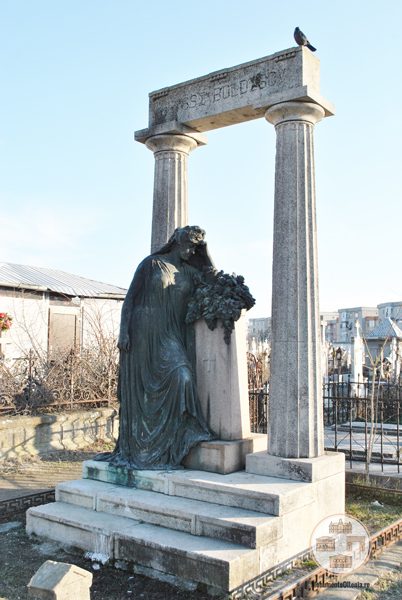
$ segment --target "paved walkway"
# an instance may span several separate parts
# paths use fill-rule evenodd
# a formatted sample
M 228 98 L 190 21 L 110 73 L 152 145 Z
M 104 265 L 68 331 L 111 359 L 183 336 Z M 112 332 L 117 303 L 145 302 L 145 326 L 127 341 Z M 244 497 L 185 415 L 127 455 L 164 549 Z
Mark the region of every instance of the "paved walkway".
M 335 448 L 335 446 L 340 450 L 349 452 L 351 443 L 352 447 L 352 452 L 358 455 L 364 456 L 366 447 L 366 440 L 364 431 L 353 430 L 350 437 L 350 433 L 343 425 L 338 430 L 337 436 L 332 428 L 325 427 L 324 431 L 324 443 L 326 448 Z M 398 439 L 395 434 L 387 432 L 383 434 L 382 444 L 380 433 L 377 432 L 373 446 L 373 452 L 374 456 L 380 457 L 382 452 L 384 457 L 394 461 L 398 455 L 398 449 L 402 450 L 402 435 L 398 443 Z
M 42 492 L 51 489 L 55 488 L 56 484 L 63 481 L 75 479 L 80 479 L 82 475 L 82 461 L 86 458 L 92 458 L 93 452 L 86 457 L 81 457 L 76 460 L 63 461 L 59 460 L 34 459 L 29 463 L 25 462 L 17 465 L 0 465 L 0 501 L 8 500 L 19 497 Z

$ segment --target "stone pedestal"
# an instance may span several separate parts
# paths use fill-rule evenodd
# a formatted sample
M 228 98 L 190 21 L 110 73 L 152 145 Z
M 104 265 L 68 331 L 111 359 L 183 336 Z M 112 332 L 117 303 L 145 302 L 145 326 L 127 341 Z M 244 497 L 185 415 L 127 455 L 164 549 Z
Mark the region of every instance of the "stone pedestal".
M 272 340 L 270 394 L 268 426 L 268 452 L 273 455 L 290 458 L 316 457 L 323 454 L 323 419 L 321 377 L 320 327 L 318 297 L 318 281 L 313 142 L 313 125 L 325 116 L 324 109 L 317 104 L 305 102 L 285 102 L 273 106 L 266 111 L 266 119 L 275 125 L 277 135 L 275 191 L 273 266 L 272 303 Z
M 251 434 L 250 425 L 247 368 L 246 324 L 244 314 L 235 324 L 230 344 L 226 344 L 223 337 L 223 329 L 220 325 L 212 332 L 202 319 L 195 323 L 196 349 L 197 389 L 204 417 L 217 438 L 216 441 L 201 443 L 191 450 L 183 462 L 185 467 L 225 474 L 243 469 L 245 465 L 245 458 L 248 453 L 263 451 L 267 448 L 266 436 L 262 434 Z
M 164 245 L 176 228 L 188 225 L 188 185 L 187 162 L 189 153 L 197 147 L 199 142 L 196 137 L 182 134 L 160 134 L 149 137 L 145 143 L 148 148 L 154 152 L 155 161 L 153 206 L 151 252 L 156 251 Z
M 213 332 L 208 328 L 204 320 L 197 321 L 195 325 L 196 347 L 197 388 L 203 414 L 211 429 L 220 440 L 236 440 L 250 436 L 249 400 L 248 395 L 247 359 L 246 334 L 246 323 L 244 315 L 235 323 L 235 328 L 232 333 L 230 344 L 226 344 L 223 337 L 223 329 L 220 324 Z
M 97 461 L 87 461 L 84 465 L 84 479 L 58 484 L 56 491 L 56 502 L 27 510 L 27 531 L 62 543 L 102 554 L 105 561 L 127 561 L 133 571 L 193 588 L 199 583 L 209 586 L 211 592 L 223 594 L 234 590 L 254 578 L 264 579 L 266 571 L 284 563 L 289 567 L 298 558 L 306 556 L 311 543 L 311 535 L 316 525 L 324 518 L 344 511 L 344 454 L 312 459 L 312 482 L 286 478 L 279 471 L 276 477 L 241 471 L 227 475 L 186 469 L 170 471 L 139 471 L 121 468 Z M 269 455 L 261 453 L 263 461 Z

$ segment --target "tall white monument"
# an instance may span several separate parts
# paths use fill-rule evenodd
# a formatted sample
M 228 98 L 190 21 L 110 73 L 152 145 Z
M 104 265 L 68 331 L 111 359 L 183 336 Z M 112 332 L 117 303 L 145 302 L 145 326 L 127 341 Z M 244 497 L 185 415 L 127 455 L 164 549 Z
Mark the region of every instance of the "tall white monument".
M 355 334 L 353 340 L 352 355 L 351 359 L 352 365 L 352 376 L 353 392 L 356 397 L 363 397 L 365 392 L 364 386 L 358 384 L 363 384 L 363 375 L 364 353 L 364 344 L 361 333 L 361 329 L 359 321 L 356 318 L 355 325 Z

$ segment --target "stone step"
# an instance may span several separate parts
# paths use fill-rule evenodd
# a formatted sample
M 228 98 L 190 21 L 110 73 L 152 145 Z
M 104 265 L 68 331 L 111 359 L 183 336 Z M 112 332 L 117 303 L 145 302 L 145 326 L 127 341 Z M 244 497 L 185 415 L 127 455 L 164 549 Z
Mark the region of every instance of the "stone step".
M 167 495 L 194 499 L 216 504 L 241 508 L 276 516 L 281 516 L 298 508 L 309 505 L 315 501 L 314 488 L 308 483 L 254 474 L 241 471 L 225 475 L 187 469 L 167 471 L 136 470 L 113 466 L 101 461 L 84 461 L 83 466 L 83 479 L 89 479 L 127 486 L 162 493 Z
M 248 547 L 254 548 L 269 544 L 282 536 L 282 518 L 253 511 L 176 496 L 168 496 L 155 492 L 118 486 L 90 480 L 79 480 L 60 483 L 56 489 L 56 500 L 106 513 L 134 519 L 200 536 L 222 539 Z
M 258 549 L 251 549 L 225 541 L 202 536 L 196 536 L 154 525 L 141 523 L 132 519 L 102 513 L 63 502 L 58 502 L 31 508 L 27 511 L 27 532 L 73 546 L 105 555 L 111 559 L 128 561 L 160 573 L 172 575 L 182 580 L 202 583 L 226 591 L 233 589 L 259 574 L 260 565 Z

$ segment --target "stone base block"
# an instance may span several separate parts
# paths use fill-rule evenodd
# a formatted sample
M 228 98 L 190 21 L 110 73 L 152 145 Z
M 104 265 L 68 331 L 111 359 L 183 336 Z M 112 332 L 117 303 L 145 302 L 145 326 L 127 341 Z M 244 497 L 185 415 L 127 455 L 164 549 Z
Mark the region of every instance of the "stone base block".
M 244 469 L 246 454 L 264 451 L 267 447 L 267 438 L 266 434 L 250 434 L 250 436 L 244 439 L 230 441 L 220 440 L 208 442 L 203 442 L 199 444 L 191 450 L 182 463 L 186 468 L 225 474 L 236 472 Z
M 28 592 L 30 596 L 44 600 L 74 600 L 78 598 L 80 600 L 90 600 L 90 589 L 93 577 L 91 573 L 75 565 L 71 564 L 47 560 L 37 571 L 28 584 Z
M 345 471 L 345 457 L 343 453 L 331 452 L 326 452 L 323 456 L 312 458 L 284 458 L 268 454 L 265 452 L 257 452 L 246 456 L 246 471 L 250 473 L 293 480 L 309 482 L 315 482 L 339 473 Z

